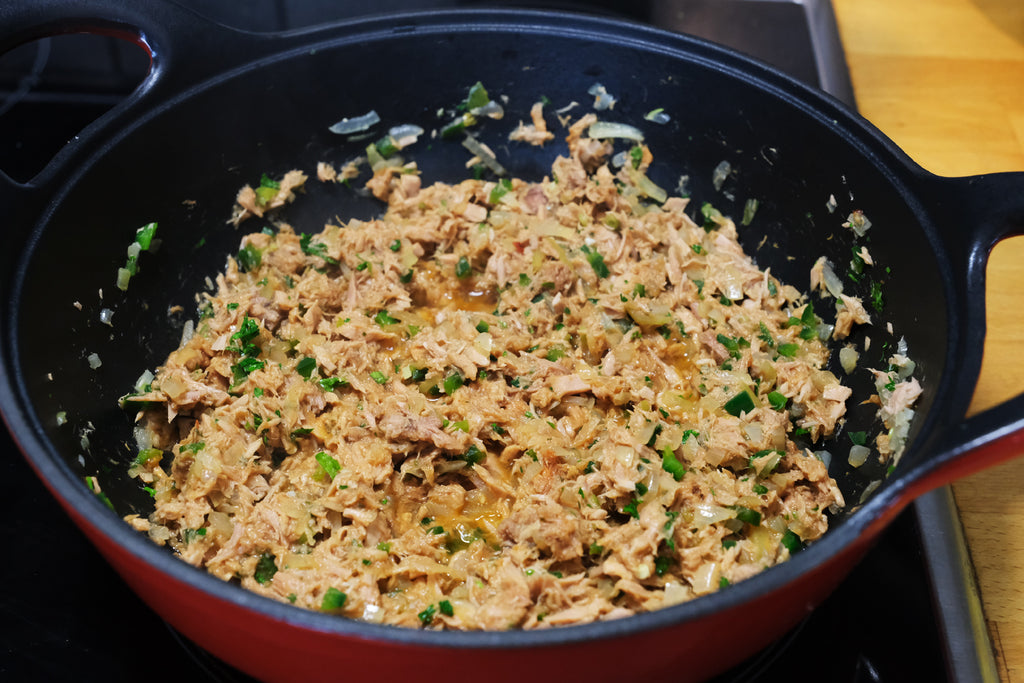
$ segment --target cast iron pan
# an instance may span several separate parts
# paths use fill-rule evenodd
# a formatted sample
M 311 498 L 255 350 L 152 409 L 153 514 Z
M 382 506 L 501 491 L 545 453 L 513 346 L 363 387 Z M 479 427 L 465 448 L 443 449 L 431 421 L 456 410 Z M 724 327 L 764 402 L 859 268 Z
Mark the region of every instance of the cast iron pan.
M 72 141 L 37 178 L 24 186 L 0 177 L 7 246 L 0 263 L 0 409 L 16 440 L 41 478 L 126 581 L 176 629 L 237 668 L 267 680 L 431 680 L 471 674 L 494 680 L 698 680 L 725 669 L 778 638 L 829 593 L 899 510 L 924 491 L 1017 454 L 1024 446 L 1024 397 L 969 418 L 964 416 L 978 375 L 984 338 L 984 266 L 992 244 L 1024 228 L 1024 174 L 1004 174 L 955 179 L 932 177 L 876 130 L 836 101 L 760 64 L 702 41 L 629 24 L 575 15 L 508 11 L 437 12 L 370 19 L 295 33 L 256 35 L 223 28 L 167 2 L 108 3 L 19 0 L 0 7 L 0 50 L 32 38 L 72 31 L 115 34 L 143 44 L 153 55 L 152 74 L 128 100 Z M 350 143 L 326 130 L 334 121 L 376 109 L 384 126 L 415 122 L 430 131 L 445 124 L 436 111 L 456 105 L 476 80 L 508 101 L 504 125 L 485 125 L 479 133 L 515 176 L 540 180 L 563 145 L 509 148 L 506 133 L 544 95 L 556 109 L 576 99 L 589 111 L 588 87 L 599 81 L 620 101 L 607 117 L 641 126 L 655 155 L 651 179 L 669 189 L 687 174 L 694 207 L 705 201 L 738 218 L 748 197 L 761 202 L 753 223 L 740 230 L 745 247 L 784 281 L 806 289 L 810 267 L 823 254 L 842 268 L 850 259 L 853 235 L 839 225 L 853 209 L 862 209 L 874 223 L 865 241 L 876 262 L 868 277 L 846 290 L 870 299 L 872 281 L 881 287 L 885 306 L 853 341 L 873 340 L 860 365 L 881 367 L 901 336 L 906 338 L 924 388 L 907 453 L 890 477 L 881 463 L 848 468 L 846 434 L 825 445 L 835 453 L 831 468 L 850 504 L 825 537 L 779 567 L 689 604 L 616 621 L 532 632 L 451 633 L 391 628 L 297 609 L 258 597 L 181 562 L 120 521 L 124 514 L 148 510 L 148 497 L 125 471 L 134 451 L 130 417 L 116 407 L 144 368 L 154 368 L 176 346 L 183 321 L 194 316 L 195 295 L 237 249 L 241 233 L 226 223 L 238 187 L 295 168 L 311 171 L 320 160 L 342 163 L 367 143 Z M 318 229 L 328 218 L 377 215 L 382 207 L 341 186 L 309 182 L 309 192 L 285 214 L 290 223 Z M 412 149 L 426 182 L 462 180 L 467 156 L 459 143 L 435 140 Z M 138 226 L 158 220 L 163 244 L 156 254 L 144 254 L 127 293 L 115 288 L 115 276 Z M 874 392 L 866 369 L 853 374 L 847 429 L 879 433 L 872 407 L 859 404 Z M 726 159 L 734 170 L 720 190 L 712 185 L 712 169 Z M 643 114 L 660 106 L 672 117 L 666 126 L 644 121 Z M 113 510 L 83 484 L 86 476 L 96 476 Z M 103 308 L 114 311 L 111 327 L 99 321 Z M 860 496 L 879 478 L 885 480 L 865 501 Z M 138 637 L 125 625 L 126 648 Z

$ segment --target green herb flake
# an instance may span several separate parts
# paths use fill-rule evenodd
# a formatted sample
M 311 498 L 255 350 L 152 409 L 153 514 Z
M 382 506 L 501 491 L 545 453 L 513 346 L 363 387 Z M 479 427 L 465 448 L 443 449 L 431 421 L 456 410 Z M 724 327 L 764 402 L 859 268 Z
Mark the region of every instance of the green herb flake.
M 398 324 L 400 320 L 391 316 L 388 311 L 383 309 L 375 315 L 373 319 L 379 326 L 384 327 L 390 325 Z
M 241 248 L 237 254 L 236 259 L 239 269 L 245 272 L 253 272 L 259 268 L 262 262 L 262 255 L 259 249 L 251 244 L 246 244 Z
M 504 195 L 505 196 L 512 188 L 512 182 L 507 178 L 502 178 L 491 191 L 489 195 L 489 203 L 493 205 L 498 203 Z
M 374 381 L 380 385 L 383 385 L 387 383 L 389 379 L 387 375 L 380 371 L 370 371 L 370 376 Z
M 342 378 L 334 377 L 329 377 L 318 380 L 318 385 L 325 391 L 332 391 L 339 387 L 345 387 L 349 385 L 348 381 Z
M 486 456 L 486 452 L 482 450 L 475 444 L 471 444 L 467 450 L 459 458 L 471 465 L 481 463 Z
M 680 481 L 686 473 L 686 469 L 683 464 L 679 461 L 672 449 L 666 446 L 661 452 L 662 458 L 662 468 L 671 474 L 676 481 Z
M 610 275 L 610 271 L 604 260 L 603 256 L 598 251 L 590 249 L 588 246 L 583 246 L 581 249 L 585 255 L 588 262 L 591 266 L 596 275 L 600 278 L 605 278 Z
M 314 242 L 311 235 L 304 233 L 300 233 L 300 248 L 302 252 L 308 255 L 319 257 L 328 264 L 337 265 L 338 261 L 327 254 L 327 246 L 321 242 Z
M 233 375 L 234 383 L 238 384 L 245 380 L 253 371 L 261 369 L 265 367 L 265 362 L 255 358 L 247 357 L 242 359 L 237 363 L 233 364 L 231 368 Z
M 439 611 L 444 615 L 449 617 L 454 616 L 454 610 L 452 605 L 449 600 L 446 599 L 439 601 L 438 606 Z
M 155 448 L 148 448 L 140 450 L 133 463 L 139 465 L 145 465 L 153 461 L 159 460 L 163 455 L 163 451 Z
M 783 535 L 780 541 L 782 545 L 788 549 L 791 555 L 799 551 L 803 548 L 803 543 L 800 537 L 796 533 L 788 529 Z
M 278 570 L 276 564 L 274 555 L 269 553 L 263 553 L 257 563 L 253 577 L 260 585 L 265 584 L 271 580 Z
M 644 154 L 643 147 L 640 145 L 634 145 L 629 151 L 629 155 L 633 168 L 636 169 L 640 167 Z
M 755 526 L 760 526 L 761 520 L 761 513 L 742 506 L 736 505 L 734 509 L 736 513 L 736 519 L 742 522 Z
M 795 357 L 799 351 L 800 345 L 796 343 L 787 343 L 785 344 L 780 344 L 777 350 L 780 355 L 790 358 Z
M 459 388 L 463 386 L 465 380 L 461 373 L 454 371 L 446 376 L 443 381 L 443 389 L 444 393 L 450 396 Z
M 329 480 L 333 480 L 341 470 L 341 466 L 335 458 L 323 451 L 320 451 L 314 455 L 317 462 L 323 471 L 327 476 Z
M 347 594 L 333 587 L 328 587 L 322 599 L 321 605 L 321 609 L 325 611 L 339 610 L 343 608 L 347 600 Z
M 296 365 L 296 370 L 300 376 L 302 376 L 305 380 L 309 380 L 313 372 L 317 366 L 316 361 L 314 358 L 306 356 L 301 359 Z
M 437 607 L 431 604 L 426 606 L 428 607 L 416 615 L 420 617 L 420 621 L 424 627 L 434 621 L 434 616 L 437 612 Z

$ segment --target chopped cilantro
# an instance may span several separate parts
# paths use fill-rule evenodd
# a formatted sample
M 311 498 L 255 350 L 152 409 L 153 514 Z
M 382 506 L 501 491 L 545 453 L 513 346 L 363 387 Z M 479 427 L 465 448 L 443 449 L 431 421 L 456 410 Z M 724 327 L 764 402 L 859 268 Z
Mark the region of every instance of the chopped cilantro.
M 253 272 L 260 267 L 262 260 L 261 251 L 251 244 L 246 244 L 238 252 L 236 258 L 239 268 L 243 272 Z
M 581 249 L 585 255 L 587 260 L 596 274 L 600 278 L 605 278 L 609 276 L 610 272 L 606 264 L 602 255 L 598 251 L 590 249 L 588 246 L 584 245 Z
M 662 458 L 662 465 L 663 469 L 671 474 L 676 481 L 680 481 L 686 473 L 686 469 L 676 456 L 671 448 L 666 446 L 661 452 Z
M 296 365 L 296 370 L 304 379 L 308 380 L 317 366 L 316 361 L 314 358 L 306 356 L 301 359 Z
M 302 252 L 308 255 L 317 256 L 327 263 L 334 265 L 338 264 L 337 260 L 327 254 L 327 248 L 325 244 L 321 242 L 312 242 L 312 236 L 306 233 L 300 233 L 300 248 Z
M 270 581 L 274 576 L 278 570 L 275 561 L 275 555 L 268 553 L 263 553 L 257 563 L 253 577 L 259 584 L 264 584 Z
M 397 324 L 401 321 L 389 315 L 387 310 L 382 309 L 375 315 L 373 319 L 379 326 L 384 327 L 384 326 Z
M 459 457 L 470 465 L 479 463 L 485 458 L 486 453 L 479 448 L 476 444 L 471 444 L 467 450 Z
M 780 344 L 777 349 L 780 355 L 791 358 L 796 356 L 799 350 L 799 344 L 795 343 L 787 343 L 785 344 Z
M 324 473 L 327 475 L 328 479 L 333 480 L 336 475 L 341 471 L 341 466 L 336 459 L 331 456 L 324 451 L 320 451 L 314 456 Z
M 321 388 L 326 391 L 333 391 L 335 388 L 348 386 L 348 381 L 344 379 L 336 377 L 329 377 L 318 380 L 318 383 Z
M 431 604 L 426 606 L 428 607 L 416 615 L 420 617 L 420 622 L 425 626 L 434 621 L 434 616 L 437 612 L 437 608 Z

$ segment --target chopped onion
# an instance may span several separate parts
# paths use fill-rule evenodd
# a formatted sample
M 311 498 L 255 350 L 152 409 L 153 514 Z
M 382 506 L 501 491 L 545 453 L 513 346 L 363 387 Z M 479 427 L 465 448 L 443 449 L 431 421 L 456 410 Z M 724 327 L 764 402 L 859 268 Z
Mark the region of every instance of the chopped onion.
M 594 109 L 601 111 L 613 108 L 617 101 L 615 97 L 608 93 L 605 87 L 599 83 L 596 83 L 587 90 L 588 94 L 595 97 Z
M 861 504 L 865 502 L 877 488 L 881 485 L 882 481 L 880 480 L 875 480 L 870 483 L 866 488 L 860 497 L 858 503 Z
M 644 116 L 645 120 L 660 124 L 667 124 L 670 120 L 669 115 L 665 113 L 663 109 L 659 108 L 649 112 Z
M 498 120 L 502 119 L 504 115 L 504 109 L 499 103 L 493 100 L 489 100 L 487 103 L 479 107 L 474 108 L 469 112 L 476 116 L 486 116 L 493 119 Z
M 712 178 L 713 185 L 716 191 L 720 191 L 724 182 L 727 178 L 731 171 L 731 165 L 728 161 L 723 160 L 713 169 Z
M 815 457 L 816 457 L 824 464 L 827 470 L 830 464 L 832 456 L 830 452 L 826 450 L 820 450 L 814 452 Z
M 588 133 L 589 137 L 598 139 L 615 138 L 620 138 L 633 140 L 639 142 L 643 141 L 643 134 L 639 129 L 631 125 L 622 123 L 603 121 L 597 121 L 588 128 Z
M 87 356 L 87 360 L 91 369 L 97 369 L 102 366 L 102 361 L 97 353 L 92 353 Z
M 639 191 L 651 199 L 659 203 L 663 203 L 667 198 L 667 192 L 662 188 L 649 179 L 646 175 L 633 168 L 631 165 L 627 165 L 626 170 L 631 180 Z
M 832 268 L 827 259 L 823 264 L 822 271 L 823 281 L 829 293 L 838 300 L 843 291 L 843 284 Z
M 506 172 L 505 168 L 498 162 L 494 155 L 473 137 L 467 133 L 461 144 L 467 149 L 476 156 L 494 173 L 499 176 L 504 176 Z
M 859 354 L 852 345 L 847 345 L 840 349 L 839 356 L 840 363 L 844 371 L 849 374 L 855 369 L 859 358 Z
M 699 528 L 725 520 L 734 518 L 736 515 L 735 511 L 729 509 L 715 504 L 707 503 L 698 503 L 694 508 L 694 514 L 693 525 Z
M 849 228 L 859 237 L 863 237 L 864 235 L 871 226 L 871 222 L 864 214 L 862 210 L 855 210 L 847 216 L 847 220 L 842 226 Z
M 189 342 L 194 335 L 194 323 L 191 319 L 184 323 L 180 342 L 180 346 L 183 346 Z
M 100 322 L 107 325 L 112 326 L 112 317 L 114 313 L 111 309 L 105 308 L 100 311 Z
M 129 271 L 125 268 L 118 268 L 117 275 L 116 285 L 120 290 L 125 291 L 127 290 L 131 275 Z
M 328 130 L 333 133 L 344 135 L 364 131 L 368 129 L 380 121 L 380 117 L 375 110 L 372 110 L 363 115 L 351 118 L 345 118 L 329 127 Z
M 150 370 L 146 369 L 136 381 L 134 387 L 137 393 L 141 393 L 146 390 L 147 385 L 150 385 L 155 377 L 154 375 Z
M 57 426 L 61 426 L 67 423 L 67 416 L 66 411 L 60 411 L 56 413 L 56 422 Z
M 398 149 L 402 149 L 416 142 L 424 132 L 423 128 L 414 124 L 403 124 L 389 128 L 389 134 Z
M 851 446 L 848 458 L 848 463 L 853 467 L 859 467 L 865 463 L 871 451 L 867 446 L 856 444 Z

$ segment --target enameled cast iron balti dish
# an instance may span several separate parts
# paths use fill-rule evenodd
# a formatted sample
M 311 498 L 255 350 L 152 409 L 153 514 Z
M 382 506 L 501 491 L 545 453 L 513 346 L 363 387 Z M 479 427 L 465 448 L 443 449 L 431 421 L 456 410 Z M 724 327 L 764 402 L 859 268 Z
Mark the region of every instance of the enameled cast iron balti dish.
M 785 633 L 838 584 L 884 526 L 913 498 L 929 489 L 1024 451 L 1024 398 L 1019 397 L 977 416 L 964 418 L 980 366 L 984 334 L 984 265 L 993 243 L 1024 228 L 1024 174 L 945 179 L 925 173 L 876 130 L 833 100 L 771 69 L 699 40 L 632 25 L 578 16 L 506 11 L 435 13 L 366 20 L 297 33 L 253 36 L 212 24 L 170 3 L 16 0 L 0 7 L 0 50 L 33 38 L 73 31 L 114 34 L 141 43 L 154 57 L 151 75 L 129 99 L 70 143 L 36 179 L 24 185 L 0 178 L 5 247 L 0 264 L 0 409 L 15 439 L 47 486 L 120 574 L 172 626 L 232 665 L 265 680 L 437 680 L 475 673 L 493 681 L 696 680 L 726 669 Z M 506 119 L 478 130 L 513 175 L 539 180 L 564 145 L 508 146 L 506 135 L 542 96 L 556 109 L 577 100 L 576 116 L 591 109 L 587 88 L 600 81 L 620 102 L 602 117 L 639 126 L 655 156 L 651 179 L 669 189 L 687 174 L 694 207 L 705 201 L 738 218 L 748 198 L 760 200 L 755 219 L 740 231 L 745 248 L 784 281 L 806 289 L 811 265 L 824 254 L 844 273 L 854 236 L 840 225 L 850 211 L 861 208 L 874 224 L 864 240 L 877 263 L 861 283 L 846 282 L 847 291 L 869 298 L 871 281 L 881 287 L 885 307 L 853 341 L 873 340 L 852 380 L 847 429 L 879 433 L 873 406 L 860 404 L 874 392 L 867 366 L 880 367 L 903 335 L 924 387 L 910 445 L 898 468 L 860 505 L 863 492 L 886 473 L 884 465 L 847 466 L 845 434 L 825 445 L 834 451 L 831 468 L 849 504 L 823 539 L 759 576 L 681 606 L 610 622 L 527 632 L 454 633 L 391 628 L 303 610 L 261 598 L 187 565 L 124 524 L 123 514 L 148 511 L 148 497 L 126 473 L 134 451 L 131 418 L 116 406 L 144 369 L 156 367 L 175 346 L 206 277 L 217 274 L 243 234 L 226 223 L 237 188 L 297 167 L 311 173 L 318 161 L 345 162 L 364 146 L 328 132 L 334 122 L 376 109 L 384 127 L 415 122 L 430 132 L 447 123 L 436 112 L 456 105 L 477 80 L 506 101 Z M 309 181 L 308 192 L 286 211 L 289 222 L 316 230 L 334 216 L 367 218 L 382 208 L 345 187 Z M 468 155 L 458 142 L 422 140 L 408 151 L 427 182 L 462 180 Z M 158 220 L 162 247 L 144 255 L 126 293 L 114 285 L 137 227 Z M 712 170 L 724 159 L 734 169 L 719 191 L 712 184 Z M 665 126 L 643 120 L 656 107 L 672 117 Z M 94 475 L 113 511 L 83 483 Z M 101 322 L 100 310 L 113 310 L 112 326 Z

